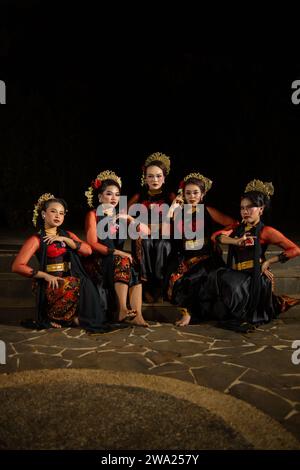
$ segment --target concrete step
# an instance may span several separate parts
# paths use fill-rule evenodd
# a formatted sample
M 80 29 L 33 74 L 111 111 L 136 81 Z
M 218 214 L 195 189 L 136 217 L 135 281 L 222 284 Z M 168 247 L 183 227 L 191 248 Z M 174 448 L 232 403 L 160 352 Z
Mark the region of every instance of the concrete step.
M 15 321 L 35 316 L 35 298 L 32 292 L 32 280 L 15 274 L 11 273 L 11 264 L 21 246 L 17 241 L 11 243 L 7 242 L 0 245 L 0 322 Z M 275 276 L 275 293 L 296 296 L 300 296 L 300 256 L 284 264 L 278 263 L 272 266 L 272 270 Z M 173 322 L 180 318 L 180 312 L 178 309 L 167 302 L 152 304 L 144 304 L 143 309 L 146 320 L 155 320 L 165 322 Z M 275 248 L 267 252 L 267 257 L 276 254 L 280 252 L 277 247 L 272 247 Z M 30 263 L 33 268 L 37 268 L 38 264 L 37 259 L 33 258 Z
M 11 272 L 11 267 L 12 263 L 21 247 L 16 245 L 11 244 L 11 245 L 5 244 L 7 245 L 0 245 L 0 273 Z M 279 270 L 284 270 L 293 268 L 297 268 L 300 274 L 300 256 L 291 260 L 286 263 L 276 263 L 272 269 Z M 278 247 L 271 247 L 266 253 L 266 257 L 267 259 L 272 256 L 280 254 L 282 250 L 278 250 Z M 34 256 L 30 262 L 31 267 L 38 268 L 38 261 Z M 223 251 L 223 258 L 226 263 L 227 257 L 227 251 Z
M 27 300 L 22 299 L 18 301 L 10 298 L 10 302 L 1 302 L 0 307 L 0 323 L 14 323 L 26 319 L 36 317 L 36 310 L 34 300 Z M 143 314 L 145 319 L 149 321 L 155 321 L 173 323 L 181 317 L 180 309 L 167 302 L 148 305 L 150 304 L 143 304 Z
M 34 298 L 32 291 L 32 280 L 12 273 L 7 274 L 5 273 L 0 273 L 0 307 L 4 301 L 6 306 L 7 299 L 12 299 L 13 302 L 16 299 L 21 299 L 27 301 Z M 300 274 L 290 272 L 286 273 L 279 272 L 275 274 L 275 293 L 290 295 L 296 293 L 300 293 Z
M 180 308 L 177 307 L 168 302 L 160 302 L 162 303 L 144 304 L 142 308 L 144 318 L 149 321 L 157 321 L 162 322 L 173 323 L 182 317 L 181 313 Z
M 36 317 L 36 311 L 35 307 L 15 306 L 9 306 L 7 307 L 0 307 L 0 323 L 3 324 L 7 324 L 19 322 L 19 321 L 27 319 L 35 319 Z
M 16 274 L 10 273 L 0 273 L 0 305 L 1 307 L 2 301 L 6 301 L 6 299 L 22 299 L 26 300 L 33 297 L 32 288 L 32 279 L 21 276 Z
M 0 249 L 0 273 L 10 273 L 12 264 L 19 250 L 19 249 L 14 250 L 10 249 L 2 249 L 4 248 Z M 37 260 L 34 256 L 30 261 L 30 266 L 36 268 L 38 267 L 38 262 Z

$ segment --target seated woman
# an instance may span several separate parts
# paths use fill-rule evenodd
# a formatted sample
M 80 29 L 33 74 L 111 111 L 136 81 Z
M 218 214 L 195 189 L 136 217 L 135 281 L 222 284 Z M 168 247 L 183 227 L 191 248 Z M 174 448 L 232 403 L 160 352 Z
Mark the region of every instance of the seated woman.
M 127 229 L 127 223 L 135 223 L 134 218 L 126 214 L 119 214 L 115 212 L 118 208 L 120 198 L 121 180 L 114 172 L 107 170 L 100 173 L 92 183 L 88 190 L 85 194 L 88 200 L 89 208 L 97 207 L 97 209 L 92 209 L 87 213 L 85 226 L 86 228 L 86 237 L 95 254 L 94 259 L 97 263 L 98 279 L 102 276 L 103 280 L 103 288 L 109 292 L 110 304 L 114 303 L 112 300 L 117 299 L 118 321 L 146 327 L 149 326 L 142 316 L 142 285 L 139 276 L 139 272 L 138 265 L 134 257 L 129 253 L 123 250 L 125 239 L 120 238 L 120 224 L 125 221 Z M 109 234 L 104 238 L 97 228 L 98 224 L 105 218 L 107 222 Z M 140 223 L 138 229 L 148 232 L 148 227 Z M 129 297 L 130 308 L 127 307 L 128 293 Z
M 211 238 L 215 224 L 226 225 L 234 223 L 234 219 L 223 214 L 214 208 L 204 205 L 204 220 L 196 217 L 200 210 L 198 205 L 203 203 L 204 197 L 211 187 L 212 181 L 198 173 L 191 173 L 184 178 L 180 185 L 179 194 L 171 205 L 168 215 L 171 219 L 171 223 L 182 235 L 181 239 L 174 240 L 175 249 L 168 268 L 169 274 L 168 280 L 167 295 L 171 302 L 182 307 L 183 318 L 177 322 L 177 326 L 185 326 L 189 324 L 192 315 L 202 319 L 208 314 L 206 304 L 204 300 L 206 283 L 209 272 L 218 267 L 224 265 L 221 255 L 214 248 Z M 185 239 L 185 227 L 190 227 L 197 236 L 202 228 L 204 237 L 193 240 Z M 189 204 L 188 209 L 185 213 L 185 219 L 179 218 L 179 222 L 176 222 L 176 214 L 183 203 Z M 169 228 L 163 223 L 163 234 Z
M 141 270 L 141 279 L 143 283 L 143 294 L 144 300 L 148 303 L 159 301 L 162 296 L 162 290 L 163 282 L 166 272 L 167 259 L 171 251 L 171 244 L 170 240 L 162 239 L 161 234 L 162 212 L 162 205 L 170 205 L 176 195 L 168 191 L 165 184 L 166 178 L 170 171 L 170 158 L 159 151 L 148 156 L 144 162 L 141 183 L 143 188 L 141 192 L 132 196 L 128 203 L 128 208 L 137 203 L 142 205 L 143 212 L 149 219 L 149 227 L 151 231 L 151 237 L 134 240 L 132 244 L 132 251 L 139 259 Z M 155 221 L 151 220 L 151 216 L 156 217 Z
M 300 255 L 300 248 L 294 243 L 277 230 L 269 226 L 265 226 L 261 220 L 263 213 L 270 205 L 270 197 L 274 191 L 272 183 L 264 183 L 259 180 L 253 180 L 246 187 L 241 199 L 241 204 L 240 208 L 242 220 L 241 224 L 237 224 L 228 230 L 222 230 L 214 233 L 212 240 L 229 246 L 228 259 L 228 268 L 221 268 L 212 273 L 209 278 L 209 292 L 213 302 L 212 316 L 221 320 L 235 319 L 237 327 L 243 325 L 251 330 L 251 326 L 270 321 L 291 306 L 297 304 L 299 300 L 284 296 L 276 296 L 273 292 L 273 275 L 270 270 L 271 265 L 277 262 L 284 263 L 290 259 Z M 266 260 L 265 253 L 269 244 L 276 245 L 283 250 L 279 255 L 275 255 Z
M 26 277 L 31 277 L 37 281 L 37 297 L 38 321 L 32 324 L 39 328 L 51 326 L 55 327 L 79 325 L 90 331 L 107 331 L 107 327 L 102 325 L 106 318 L 105 305 L 82 266 L 79 255 L 86 256 L 91 255 L 91 249 L 89 245 L 81 240 L 73 233 L 62 228 L 67 210 L 67 204 L 63 199 L 55 198 L 52 194 L 46 193 L 39 198 L 33 213 L 33 225 L 38 228 L 38 232 L 27 239 L 12 264 L 12 271 Z M 39 270 L 35 270 L 27 264 L 35 254 L 39 260 Z

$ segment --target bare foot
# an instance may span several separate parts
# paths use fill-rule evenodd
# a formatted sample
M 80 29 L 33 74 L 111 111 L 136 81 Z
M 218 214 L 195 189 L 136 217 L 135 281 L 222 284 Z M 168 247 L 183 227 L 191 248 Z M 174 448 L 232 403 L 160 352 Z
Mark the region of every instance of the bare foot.
M 174 323 L 176 324 L 174 325 L 181 327 L 189 325 L 191 319 L 191 315 L 189 314 L 187 309 L 186 308 L 182 308 L 181 310 L 182 318 Z
M 125 321 L 132 320 L 136 317 L 137 314 L 136 310 L 130 309 L 132 310 L 120 311 L 118 317 L 118 321 L 121 322 Z
M 50 323 L 52 327 L 57 329 L 61 329 L 63 327 L 61 325 L 55 322 L 50 322 Z
M 128 324 L 133 325 L 145 327 L 149 327 L 149 325 L 144 319 L 141 313 L 137 313 L 134 319 L 129 321 L 128 320 Z

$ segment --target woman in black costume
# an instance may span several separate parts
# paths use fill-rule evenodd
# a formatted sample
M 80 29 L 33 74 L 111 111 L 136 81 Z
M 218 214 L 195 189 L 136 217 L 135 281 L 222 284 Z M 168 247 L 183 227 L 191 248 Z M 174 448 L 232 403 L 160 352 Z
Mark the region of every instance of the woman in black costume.
M 241 204 L 240 208 L 242 221 L 229 229 L 216 232 L 212 238 L 218 243 L 225 244 L 229 246 L 228 257 L 228 268 L 221 268 L 210 274 L 209 281 L 209 292 L 213 301 L 212 316 L 221 320 L 232 320 L 238 326 L 243 324 L 251 329 L 251 325 L 257 325 L 261 323 L 268 322 L 299 301 L 283 295 L 279 296 L 273 293 L 274 281 L 273 275 L 270 269 L 271 265 L 278 262 L 285 263 L 290 259 L 300 255 L 300 248 L 281 233 L 272 227 L 264 225 L 261 219 L 265 210 L 269 207 L 270 199 L 274 191 L 272 183 L 264 183 L 259 180 L 253 180 L 246 186 L 245 191 L 241 198 Z M 266 259 L 265 254 L 269 244 L 276 245 L 282 249 L 281 253 Z
M 35 206 L 33 216 L 33 224 L 39 231 L 27 239 L 14 261 L 12 267 L 12 271 L 26 277 L 33 278 L 37 284 L 37 296 L 38 322 L 30 322 L 25 325 L 40 328 L 79 325 L 83 327 L 88 331 L 97 331 L 102 332 L 107 331 L 108 327 L 103 325 L 106 319 L 105 300 L 100 297 L 96 288 L 84 269 L 79 257 L 91 255 L 91 249 L 89 245 L 81 240 L 73 233 L 62 228 L 67 210 L 66 202 L 62 199 L 55 198 L 52 194 L 46 193 L 41 196 Z M 39 264 L 39 269 L 35 270 L 28 265 L 29 261 L 36 254 Z
M 169 267 L 169 278 L 167 292 L 168 297 L 171 302 L 181 307 L 183 317 L 177 322 L 177 326 L 185 326 L 189 324 L 192 315 L 198 320 L 207 316 L 209 312 L 209 305 L 204 301 L 208 274 L 212 270 L 224 264 L 221 255 L 215 249 L 210 237 L 218 224 L 225 226 L 233 223 L 235 220 L 212 207 L 203 204 L 204 197 L 211 187 L 213 182 L 199 173 L 191 173 L 185 177 L 180 186 L 180 193 L 172 204 L 168 215 L 171 219 L 171 226 L 173 230 L 173 239 L 175 230 L 181 236 L 174 240 L 174 248 Z M 187 227 L 196 234 L 195 239 L 187 239 L 185 234 Z M 187 204 L 184 219 L 182 221 L 183 203 Z M 204 205 L 202 213 L 200 217 L 200 204 Z M 167 225 L 163 225 L 163 232 L 168 229 Z

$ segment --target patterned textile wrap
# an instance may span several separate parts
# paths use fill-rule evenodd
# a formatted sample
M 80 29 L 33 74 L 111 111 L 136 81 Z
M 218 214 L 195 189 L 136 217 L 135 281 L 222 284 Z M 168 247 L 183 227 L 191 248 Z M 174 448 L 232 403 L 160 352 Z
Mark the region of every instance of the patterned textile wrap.
M 114 265 L 114 282 L 119 282 L 127 284 L 131 287 L 140 283 L 138 270 L 136 268 L 136 263 L 131 264 L 129 258 L 116 255 L 114 255 L 113 263 Z
M 173 291 L 174 285 L 178 280 L 182 278 L 184 274 L 188 272 L 191 268 L 200 262 L 204 260 L 209 258 L 209 255 L 201 255 L 203 256 L 198 256 L 190 258 L 186 260 L 183 260 L 179 265 L 177 271 L 171 274 L 169 281 L 168 292 L 167 290 L 168 299 L 171 300 L 172 298 Z
M 59 320 L 68 322 L 72 322 L 77 313 L 79 297 L 80 285 L 80 279 L 76 278 L 72 276 L 64 277 L 64 283 L 56 289 L 53 289 L 47 286 L 45 293 L 47 301 L 47 312 L 49 319 L 54 320 Z

